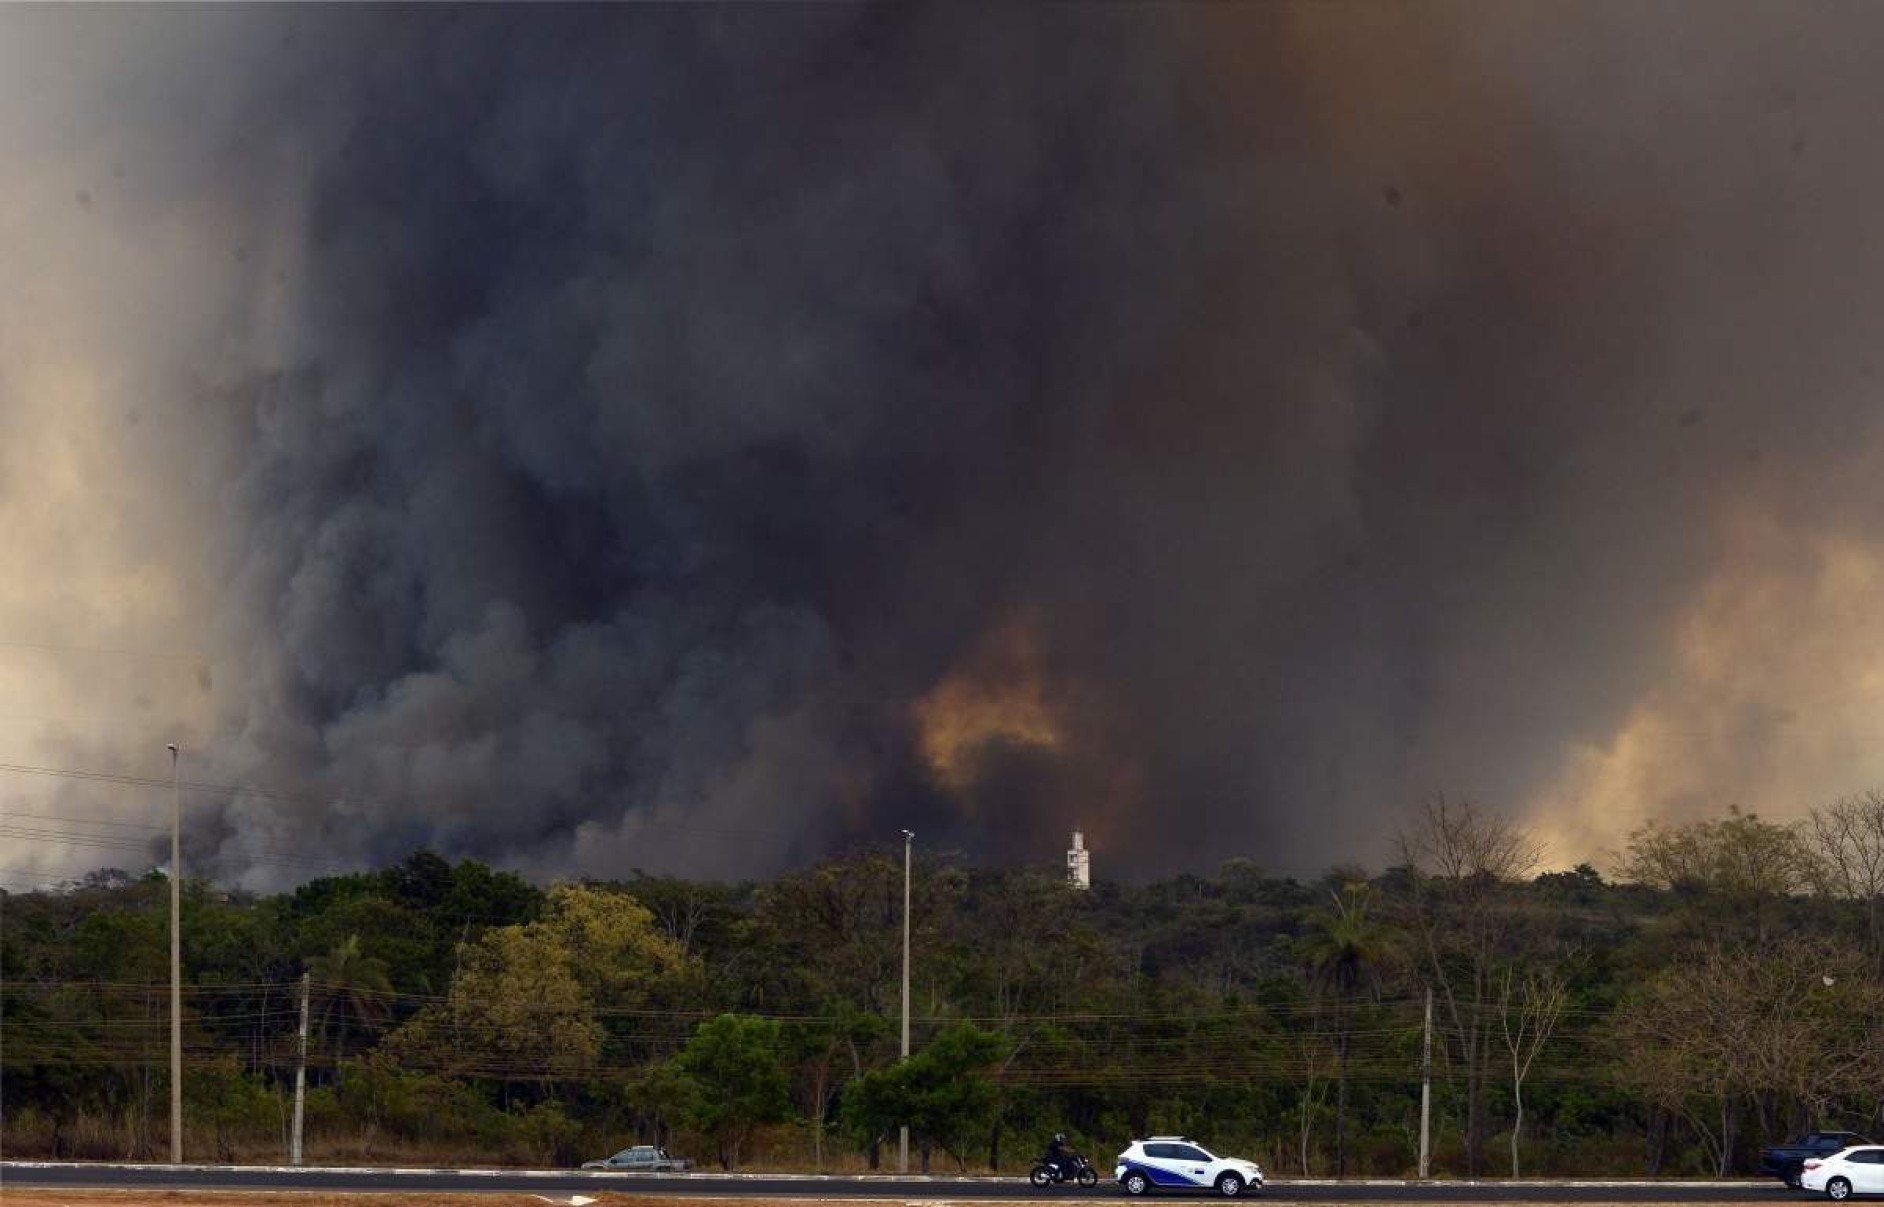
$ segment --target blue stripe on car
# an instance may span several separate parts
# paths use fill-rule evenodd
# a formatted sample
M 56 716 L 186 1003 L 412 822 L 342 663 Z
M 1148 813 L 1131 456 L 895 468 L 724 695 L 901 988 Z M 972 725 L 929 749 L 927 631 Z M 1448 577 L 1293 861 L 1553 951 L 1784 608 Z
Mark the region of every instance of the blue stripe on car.
M 1125 1164 L 1128 1171 L 1136 1171 L 1142 1173 L 1154 1184 L 1165 1186 L 1197 1187 L 1207 1184 L 1202 1181 L 1188 1176 L 1179 1171 L 1128 1160 Z

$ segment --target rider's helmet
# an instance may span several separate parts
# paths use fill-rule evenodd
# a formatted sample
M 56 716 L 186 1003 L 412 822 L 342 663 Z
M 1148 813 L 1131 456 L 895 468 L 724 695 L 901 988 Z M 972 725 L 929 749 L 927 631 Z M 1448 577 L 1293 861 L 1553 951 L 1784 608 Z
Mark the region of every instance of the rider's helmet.
M 1067 1141 L 1064 1133 L 1056 1133 L 1054 1137 L 1054 1142 L 1063 1144 Z

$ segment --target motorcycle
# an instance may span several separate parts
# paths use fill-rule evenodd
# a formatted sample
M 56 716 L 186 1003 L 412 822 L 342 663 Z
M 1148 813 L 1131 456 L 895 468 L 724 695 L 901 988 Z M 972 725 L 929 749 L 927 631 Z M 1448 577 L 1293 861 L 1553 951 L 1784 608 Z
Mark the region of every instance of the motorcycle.
M 1097 1172 L 1083 1155 L 1074 1153 L 1065 1158 L 1065 1168 L 1057 1168 L 1043 1158 L 1036 1160 L 1030 1172 L 1030 1181 L 1036 1188 L 1073 1181 L 1084 1188 L 1096 1185 L 1098 1178 Z

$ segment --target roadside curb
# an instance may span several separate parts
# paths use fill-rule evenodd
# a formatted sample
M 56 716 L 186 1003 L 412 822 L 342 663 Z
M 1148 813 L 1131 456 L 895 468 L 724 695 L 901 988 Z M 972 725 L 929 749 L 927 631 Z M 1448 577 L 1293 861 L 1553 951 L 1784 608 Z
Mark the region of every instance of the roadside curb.
M 0 1169 L 102 1169 L 156 1172 L 263 1173 L 287 1175 L 354 1175 L 492 1177 L 563 1179 L 573 1177 L 621 1183 L 681 1181 L 724 1182 L 754 1181 L 831 1182 L 882 1184 L 886 1190 L 901 1185 L 968 1184 L 1028 1184 L 1025 1175 L 855 1174 L 779 1173 L 753 1171 L 725 1172 L 647 1173 L 610 1170 L 369 1166 L 313 1166 L 144 1163 L 0 1160 Z M 1267 1191 L 1291 1187 L 1383 1189 L 1554 1189 L 1573 1190 L 1642 1189 L 1743 1190 L 1778 1184 L 1774 1178 L 1722 1179 L 1516 1179 L 1272 1178 L 1265 1181 Z

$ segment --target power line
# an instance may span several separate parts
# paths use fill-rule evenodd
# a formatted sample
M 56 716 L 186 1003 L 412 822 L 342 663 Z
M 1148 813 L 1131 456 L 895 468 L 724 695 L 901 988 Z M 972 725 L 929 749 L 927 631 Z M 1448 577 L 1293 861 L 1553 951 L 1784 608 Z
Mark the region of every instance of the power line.
M 0 763 L 0 772 L 61 778 L 126 786 L 169 789 L 174 785 L 170 779 L 93 770 L 49 767 L 29 764 Z M 376 803 L 368 799 L 343 795 L 332 798 L 321 798 L 302 793 L 288 793 L 250 785 L 236 785 L 203 781 L 183 780 L 180 787 L 193 792 L 256 797 L 293 803 L 324 805 L 353 802 Z
M 105 819 L 89 819 L 66 815 L 39 814 L 5 810 L 0 810 L 0 818 L 16 818 L 25 820 L 67 822 L 78 824 L 108 827 L 135 829 L 157 833 L 167 833 L 167 827 L 153 823 L 127 822 Z
M 338 806 L 368 806 L 384 810 L 394 803 L 384 798 L 344 793 L 329 797 L 290 792 L 250 785 L 184 780 L 180 788 L 193 793 L 257 798 L 325 810 Z M 51 777 L 126 786 L 170 790 L 174 785 L 170 779 L 92 770 L 60 768 L 14 763 L 0 763 L 0 772 Z M 680 833 L 729 838 L 790 836 L 796 832 L 788 828 L 707 826 L 662 821 L 642 823 L 638 830 L 657 834 Z
M 189 662 L 201 666 L 214 665 L 216 661 L 199 651 L 169 651 L 147 650 L 123 647 L 104 647 L 57 643 L 0 639 L 0 648 L 32 650 L 60 653 L 78 653 L 137 658 L 155 661 Z

